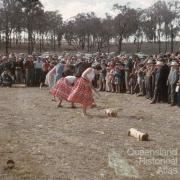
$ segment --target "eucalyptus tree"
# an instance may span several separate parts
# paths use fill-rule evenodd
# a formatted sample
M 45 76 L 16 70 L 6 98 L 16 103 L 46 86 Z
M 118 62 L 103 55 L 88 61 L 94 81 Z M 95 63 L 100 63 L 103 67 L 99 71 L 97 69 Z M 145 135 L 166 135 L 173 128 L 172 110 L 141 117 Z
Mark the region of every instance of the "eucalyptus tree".
M 164 18 L 167 12 L 167 8 L 166 3 L 165 1 L 159 1 L 155 3 L 154 3 L 152 7 L 151 8 L 152 12 L 155 16 L 156 17 L 156 21 L 157 33 L 158 38 L 159 54 L 161 51 L 161 38 L 163 34 L 162 35 L 163 31 L 163 28 Z
M 165 15 L 164 16 L 165 27 L 164 31 L 166 38 L 166 42 L 168 42 L 167 37 L 170 37 L 171 41 L 171 52 L 175 51 L 174 50 L 174 40 L 178 34 L 180 30 L 180 2 L 175 0 L 173 1 L 169 1 L 167 4 L 167 11 Z
M 11 45 L 11 36 L 13 29 L 18 29 L 19 26 L 22 19 L 22 12 L 20 6 L 20 1 L 16 0 L 1 0 L 2 6 L 1 10 L 0 8 L 1 20 L 1 29 L 2 31 L 5 35 L 5 40 L 6 44 L 5 46 L 6 50 L 6 54 L 8 54 L 9 50 L 9 46 Z
M 42 11 L 43 7 L 42 3 L 38 0 L 18 0 L 21 2 L 23 13 L 24 11 L 24 18 L 25 30 L 27 30 L 28 36 L 28 53 L 31 54 L 32 54 L 32 53 L 34 49 L 34 41 L 35 37 L 33 33 L 36 27 L 35 28 L 36 22 L 35 24 L 36 18 L 37 14 L 38 16 L 39 11 Z
M 136 9 L 131 8 L 127 5 L 122 6 L 117 4 L 115 4 L 113 8 L 115 9 L 113 10 L 118 10 L 119 12 L 115 18 L 114 21 L 114 25 L 116 36 L 118 40 L 118 51 L 120 54 L 122 47 L 122 43 L 123 39 L 129 38 L 131 35 L 135 34 L 138 28 L 138 14 Z
M 102 25 L 103 35 L 104 39 L 107 44 L 107 49 L 109 54 L 110 48 L 110 41 L 114 36 L 114 30 L 113 17 L 111 16 L 107 13 L 106 12 L 106 16 L 102 21 Z
M 64 22 L 63 28 L 64 30 L 64 35 L 67 42 L 69 46 L 74 45 L 77 47 L 79 46 L 79 44 L 77 36 L 75 32 L 75 23 L 74 19 L 71 19 L 71 20 Z
M 145 34 L 144 32 L 144 28 L 145 24 L 144 25 L 146 15 L 144 10 L 139 8 L 140 9 L 135 10 L 137 11 L 137 17 L 136 15 L 137 23 L 137 29 L 133 36 L 134 36 L 134 43 L 136 46 L 136 51 L 139 52 L 141 51 L 141 49 L 143 42 Z

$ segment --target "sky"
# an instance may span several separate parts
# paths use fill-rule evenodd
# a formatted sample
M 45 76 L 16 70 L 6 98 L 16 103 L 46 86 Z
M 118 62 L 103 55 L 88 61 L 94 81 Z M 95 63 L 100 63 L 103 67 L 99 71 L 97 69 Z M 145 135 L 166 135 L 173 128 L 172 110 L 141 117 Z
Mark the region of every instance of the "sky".
M 95 12 L 98 17 L 105 17 L 105 13 L 107 12 L 110 14 L 114 15 L 115 13 L 116 12 L 112 11 L 113 4 L 119 3 L 120 4 L 121 2 L 121 5 L 127 4 L 127 2 L 129 2 L 131 7 L 140 8 L 144 8 L 148 7 L 153 4 L 157 0 L 41 0 L 41 1 L 44 6 L 45 10 L 57 10 L 63 15 L 63 19 L 66 20 L 82 12 Z

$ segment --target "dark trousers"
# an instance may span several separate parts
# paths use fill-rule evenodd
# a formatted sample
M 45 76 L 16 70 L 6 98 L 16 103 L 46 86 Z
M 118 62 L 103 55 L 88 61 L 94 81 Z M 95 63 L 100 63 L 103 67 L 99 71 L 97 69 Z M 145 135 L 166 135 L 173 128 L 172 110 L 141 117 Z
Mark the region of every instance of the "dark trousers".
M 153 90 L 152 77 L 151 76 L 147 76 L 146 79 L 146 94 L 147 98 L 151 98 L 152 100 L 153 96 Z
M 26 85 L 29 86 L 33 86 L 34 84 L 34 69 L 26 69 Z
M 159 102 L 160 100 L 161 90 L 161 86 L 157 85 L 156 84 L 154 91 L 153 101 L 155 102 Z
M 23 83 L 23 74 L 21 69 L 17 69 L 16 71 L 15 69 L 15 82 L 18 83 Z
M 40 69 L 35 69 L 35 85 L 40 85 L 41 80 L 42 70 Z
M 175 104 L 176 100 L 176 91 L 175 93 L 176 84 L 172 84 L 168 85 L 168 103 Z

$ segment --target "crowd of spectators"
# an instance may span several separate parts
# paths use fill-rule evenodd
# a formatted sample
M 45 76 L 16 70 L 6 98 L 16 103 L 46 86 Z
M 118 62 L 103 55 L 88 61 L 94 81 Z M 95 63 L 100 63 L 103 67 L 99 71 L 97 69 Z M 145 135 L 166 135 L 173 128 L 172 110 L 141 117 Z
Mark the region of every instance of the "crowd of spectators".
M 33 55 L 15 54 L 11 53 L 8 57 L 6 56 L 0 55 L 0 82 L 1 86 L 10 86 L 15 83 L 20 84 L 24 83 L 27 87 L 34 86 L 38 86 L 42 87 L 44 85 L 47 74 L 54 69 L 53 80 L 51 87 L 56 83 L 59 78 L 61 78 L 62 72 L 66 69 L 71 69 L 71 73 L 78 77 L 89 67 L 93 64 L 100 65 L 101 69 L 93 81 L 93 85 L 100 91 L 104 91 L 114 93 L 122 93 L 135 94 L 138 96 L 143 96 L 151 100 L 151 104 L 158 103 L 168 103 L 172 106 L 176 105 L 180 105 L 180 73 L 179 69 L 180 61 L 180 53 L 171 53 L 152 55 L 147 57 L 141 58 L 136 55 L 120 54 L 122 55 L 111 55 L 107 53 L 85 54 L 79 53 L 67 54 L 69 53 L 64 53 L 60 56 L 50 54 L 48 55 L 41 55 L 34 53 Z

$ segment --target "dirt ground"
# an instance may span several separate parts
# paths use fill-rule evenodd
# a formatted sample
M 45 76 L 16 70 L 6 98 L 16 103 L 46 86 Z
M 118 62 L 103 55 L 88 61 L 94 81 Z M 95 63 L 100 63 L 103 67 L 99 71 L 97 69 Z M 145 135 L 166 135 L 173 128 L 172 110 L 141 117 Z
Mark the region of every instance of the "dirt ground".
M 37 88 L 0 88 L 0 180 L 16 180 L 26 179 L 39 180 L 43 179 L 68 180 L 114 180 L 139 179 L 146 180 L 169 179 L 176 180 L 180 179 L 180 164 L 179 166 L 180 154 L 178 151 L 180 148 L 180 109 L 177 107 L 171 107 L 166 104 L 160 104 L 150 105 L 148 100 L 144 98 L 123 94 L 102 93 L 100 98 L 97 99 L 97 107 L 88 111 L 94 116 L 90 118 L 81 116 L 81 110 L 79 106 L 75 109 L 70 109 L 70 104 L 63 102 L 63 108 L 56 108 L 57 102 L 52 101 L 47 89 L 41 90 Z M 148 132 L 151 141 L 137 141 L 136 138 L 127 136 L 128 130 L 133 127 Z M 105 108 L 114 108 L 118 109 L 118 118 L 108 118 L 104 113 Z M 15 161 L 15 168 L 9 169 L 6 164 L 9 159 Z

